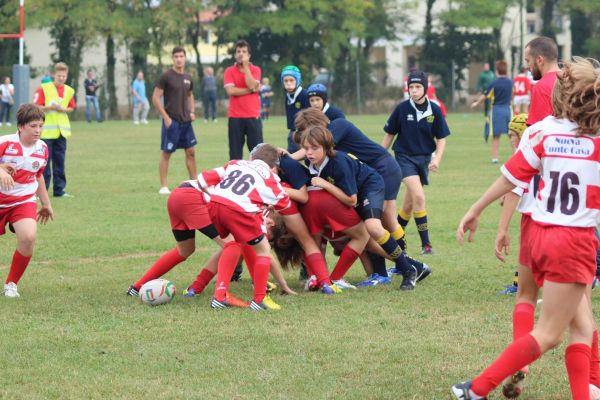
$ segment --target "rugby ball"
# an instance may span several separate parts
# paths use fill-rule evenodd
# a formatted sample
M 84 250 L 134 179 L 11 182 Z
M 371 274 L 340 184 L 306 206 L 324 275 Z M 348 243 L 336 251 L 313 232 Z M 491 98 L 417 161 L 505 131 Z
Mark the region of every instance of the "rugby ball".
M 164 304 L 171 302 L 176 293 L 176 288 L 170 281 L 163 279 L 155 279 L 146 283 L 140 288 L 139 293 L 140 299 L 142 303 L 153 306 Z

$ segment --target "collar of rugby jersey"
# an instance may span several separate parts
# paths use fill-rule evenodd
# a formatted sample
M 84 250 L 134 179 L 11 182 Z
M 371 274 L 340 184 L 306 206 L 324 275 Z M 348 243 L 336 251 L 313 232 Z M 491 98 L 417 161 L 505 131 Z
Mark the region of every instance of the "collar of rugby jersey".
M 416 112 L 417 122 L 418 122 L 424 118 L 433 114 L 432 112 L 431 101 L 428 100 L 428 103 L 427 110 L 423 112 L 417 109 L 416 105 L 411 97 L 409 100 L 411 105 L 415 111 Z
M 323 108 L 322 112 L 325 113 L 327 112 L 330 107 L 330 104 L 327 102 Z
M 323 161 L 318 169 L 311 163 L 309 166 L 309 171 L 311 175 L 321 176 L 320 175 L 321 172 L 327 164 L 329 160 L 329 156 L 325 156 L 324 161 Z
M 290 96 L 289 92 L 286 92 L 287 102 L 289 105 L 293 104 L 302 90 L 302 86 L 298 86 L 293 96 L 294 97 Z

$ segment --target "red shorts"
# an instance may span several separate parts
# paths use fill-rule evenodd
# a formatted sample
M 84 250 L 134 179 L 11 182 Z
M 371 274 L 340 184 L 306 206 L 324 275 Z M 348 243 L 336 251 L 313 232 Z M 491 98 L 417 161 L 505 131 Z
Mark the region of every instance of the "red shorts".
M 226 238 L 231 232 L 236 242 L 243 244 L 250 243 L 264 234 L 262 226 L 262 213 L 255 214 L 251 213 L 238 211 L 220 203 L 210 202 L 208 208 L 210 217 L 221 238 Z
M 12 207 L 0 208 L 0 235 L 5 234 L 6 230 L 6 224 L 10 223 L 12 224 L 20 220 L 29 218 L 37 221 L 37 203 L 33 202 L 27 202 Z
M 543 285 L 544 280 L 559 283 L 569 283 L 592 284 L 596 271 L 596 258 L 598 242 L 594 232 L 594 228 L 582 228 L 542 225 L 532 221 L 529 230 L 529 237 L 531 241 L 531 248 L 536 250 L 531 254 L 531 266 L 538 288 Z
M 520 230 L 520 239 L 519 260 L 519 264 L 529 268 L 531 268 L 531 254 L 532 250 L 530 233 L 531 225 L 534 223 L 530 215 L 526 214 L 522 214 Z
M 207 204 L 205 199 L 203 193 L 194 188 L 188 187 L 178 187 L 173 190 L 168 199 L 167 206 L 172 230 L 195 230 L 200 229 L 212 224 L 211 220 L 208 214 Z
M 332 232 L 339 232 L 356 225 L 362 221 L 354 208 L 344 205 L 332 195 L 324 190 L 316 190 L 314 191 L 309 191 L 309 201 L 305 204 L 301 206 L 301 213 L 311 234 L 315 235 L 324 231 L 325 227 L 329 227 Z
M 296 202 L 290 199 L 290 206 L 287 208 L 277 212 L 281 215 L 294 215 L 299 213 L 300 212 L 298 206 Z M 285 182 L 280 183 L 283 188 L 292 188 L 290 187 L 292 186 Z

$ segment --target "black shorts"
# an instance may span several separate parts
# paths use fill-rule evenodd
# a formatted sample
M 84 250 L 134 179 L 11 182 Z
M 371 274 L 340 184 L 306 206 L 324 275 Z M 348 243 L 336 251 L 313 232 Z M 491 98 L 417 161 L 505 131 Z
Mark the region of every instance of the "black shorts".
M 366 188 L 361 188 L 358 195 L 356 210 L 362 220 L 365 220 L 371 218 L 381 219 L 385 197 L 385 188 L 381 185 L 371 185 Z
M 416 175 L 420 177 L 421 185 L 428 185 L 428 181 L 429 165 L 431 161 L 431 155 L 408 155 L 401 153 L 395 153 L 396 160 L 402 171 L 403 178 Z
M 385 200 L 396 200 L 400 189 L 401 182 L 403 177 L 402 170 L 391 155 L 387 155 L 380 158 L 371 164 L 369 166 L 377 171 L 383 179 L 385 190 Z

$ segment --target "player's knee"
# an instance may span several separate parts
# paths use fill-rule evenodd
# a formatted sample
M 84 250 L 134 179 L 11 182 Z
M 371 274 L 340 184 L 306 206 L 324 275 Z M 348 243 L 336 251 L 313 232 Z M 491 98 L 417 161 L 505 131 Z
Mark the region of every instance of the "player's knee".
M 546 351 L 554 348 L 558 346 L 562 343 L 563 339 L 563 332 L 550 332 L 542 331 L 535 328 L 532 333 L 538 344 L 543 354 Z
M 373 218 L 372 218 L 365 220 L 365 225 L 368 232 L 370 236 L 376 239 L 376 240 L 385 235 L 385 231 L 386 232 L 381 223 L 381 221 Z

